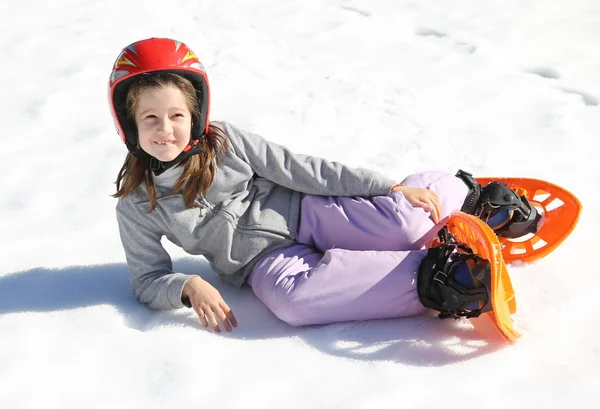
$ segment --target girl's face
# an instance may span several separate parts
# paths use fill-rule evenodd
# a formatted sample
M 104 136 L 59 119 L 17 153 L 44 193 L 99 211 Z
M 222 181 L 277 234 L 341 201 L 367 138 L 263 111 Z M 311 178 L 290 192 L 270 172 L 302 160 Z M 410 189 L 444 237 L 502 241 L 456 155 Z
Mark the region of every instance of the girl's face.
M 145 152 L 163 162 L 168 162 L 176 158 L 190 142 L 191 130 L 191 114 L 182 92 L 176 86 L 168 86 L 160 89 L 150 88 L 143 89 L 140 93 L 135 114 L 135 120 L 138 131 L 138 138 L 140 146 Z

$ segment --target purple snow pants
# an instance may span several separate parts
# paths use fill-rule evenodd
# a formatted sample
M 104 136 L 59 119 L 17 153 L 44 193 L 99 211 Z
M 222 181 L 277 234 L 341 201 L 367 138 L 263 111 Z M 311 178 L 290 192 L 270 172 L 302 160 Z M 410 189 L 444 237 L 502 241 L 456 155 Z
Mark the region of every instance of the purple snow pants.
M 427 310 L 419 301 L 417 290 L 417 274 L 419 266 L 428 251 L 423 246 L 434 238 L 443 223 L 436 226 L 423 209 L 413 207 L 406 201 L 402 193 L 397 192 L 368 199 L 353 197 L 328 197 L 305 195 L 301 203 L 301 216 L 297 244 L 268 253 L 257 262 L 249 276 L 248 283 L 258 298 L 280 319 L 294 326 L 361 320 L 401 317 L 419 314 Z M 401 182 L 405 185 L 430 189 L 438 195 L 444 217 L 461 208 L 468 192 L 466 185 L 453 175 L 443 172 L 428 172 L 411 175 Z

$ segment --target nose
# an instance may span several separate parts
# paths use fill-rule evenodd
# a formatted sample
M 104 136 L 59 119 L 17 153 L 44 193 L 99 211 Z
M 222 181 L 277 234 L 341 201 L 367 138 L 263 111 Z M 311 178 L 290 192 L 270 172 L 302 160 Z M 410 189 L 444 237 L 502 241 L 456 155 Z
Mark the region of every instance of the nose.
M 173 127 L 172 122 L 167 116 L 166 118 L 162 118 L 158 121 L 157 126 L 157 130 L 162 136 L 162 134 L 167 135 L 171 134 L 173 131 Z

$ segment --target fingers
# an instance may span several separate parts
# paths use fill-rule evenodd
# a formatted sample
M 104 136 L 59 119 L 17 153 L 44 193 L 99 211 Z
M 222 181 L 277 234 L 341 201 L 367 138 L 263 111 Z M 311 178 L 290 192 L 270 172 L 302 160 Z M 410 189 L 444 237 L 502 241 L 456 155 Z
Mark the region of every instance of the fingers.
M 220 320 L 226 331 L 231 332 L 233 328 L 238 326 L 237 321 L 228 305 L 223 302 L 219 305 L 212 306 L 212 307 L 207 304 L 202 306 L 193 305 L 193 307 L 200 320 L 201 324 L 206 328 L 210 326 L 215 332 L 220 333 L 221 329 L 217 320 Z
M 212 311 L 216 317 L 220 320 L 225 329 L 229 332 L 233 331 L 232 330 L 232 326 L 223 310 L 220 306 L 215 306 L 217 307 L 213 307 Z
M 192 307 L 198 316 L 202 325 L 206 328 L 210 326 L 215 332 L 220 332 L 220 329 L 215 318 L 213 311 L 208 304 L 199 305 L 199 304 L 192 303 Z
M 441 204 L 439 200 L 436 195 L 436 202 L 435 202 L 437 214 L 437 219 L 436 224 L 440 223 L 443 218 L 443 213 Z
M 429 189 L 413 187 L 403 186 L 401 191 L 408 202 L 413 206 L 422 208 L 425 212 L 429 212 L 432 220 L 437 225 L 442 219 L 443 214 L 441 205 L 438 197 L 435 192 Z
M 436 194 L 432 192 L 433 196 L 431 201 L 432 205 L 431 213 L 434 223 L 438 224 L 442 218 L 442 209 L 440 204 L 439 199 Z
M 222 302 L 221 307 L 225 314 L 227 319 L 231 324 L 233 327 L 237 327 L 238 325 L 237 321 L 232 311 L 227 304 L 223 303 Z
M 421 202 L 422 206 L 421 206 L 425 211 L 430 213 L 432 219 L 435 224 L 438 224 L 442 218 L 442 210 L 441 205 L 437 196 L 433 191 L 429 191 L 430 194 Z
M 237 322 L 231 310 L 228 305 L 223 302 L 217 306 L 213 306 L 211 309 L 212 314 L 211 315 L 214 319 L 214 317 L 218 318 L 223 326 L 228 332 L 232 331 L 233 327 L 237 327 Z M 212 323 L 217 326 L 213 327 L 216 332 L 220 332 L 220 328 L 219 328 L 216 320 Z
M 192 306 L 194 310 L 198 316 L 202 325 L 206 328 L 208 327 L 208 322 L 204 310 L 197 305 L 193 303 L 192 302 Z
M 203 309 L 206 315 L 208 321 L 208 325 L 216 332 L 220 334 L 221 330 L 219 326 L 215 317 L 215 314 L 213 310 L 210 306 L 206 305 Z

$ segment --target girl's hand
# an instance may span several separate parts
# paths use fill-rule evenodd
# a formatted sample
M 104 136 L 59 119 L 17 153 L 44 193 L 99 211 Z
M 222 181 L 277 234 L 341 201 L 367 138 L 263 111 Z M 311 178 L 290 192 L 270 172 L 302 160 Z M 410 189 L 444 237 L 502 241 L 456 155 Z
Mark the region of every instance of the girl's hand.
M 232 332 L 232 327 L 237 327 L 237 322 L 230 308 L 224 301 L 219 292 L 210 284 L 198 276 L 194 276 L 188 280 L 184 286 L 182 295 L 184 300 L 187 298 L 200 319 L 202 325 L 206 328 L 210 325 L 215 332 L 220 333 L 221 330 L 217 322 L 216 317 L 220 320 L 223 326 L 228 332 Z
M 423 208 L 426 212 L 430 212 L 432 220 L 435 224 L 439 223 L 442 217 L 442 209 L 437 195 L 431 190 L 400 185 L 393 188 L 392 192 L 400 191 L 409 203 L 414 207 L 418 207 Z

